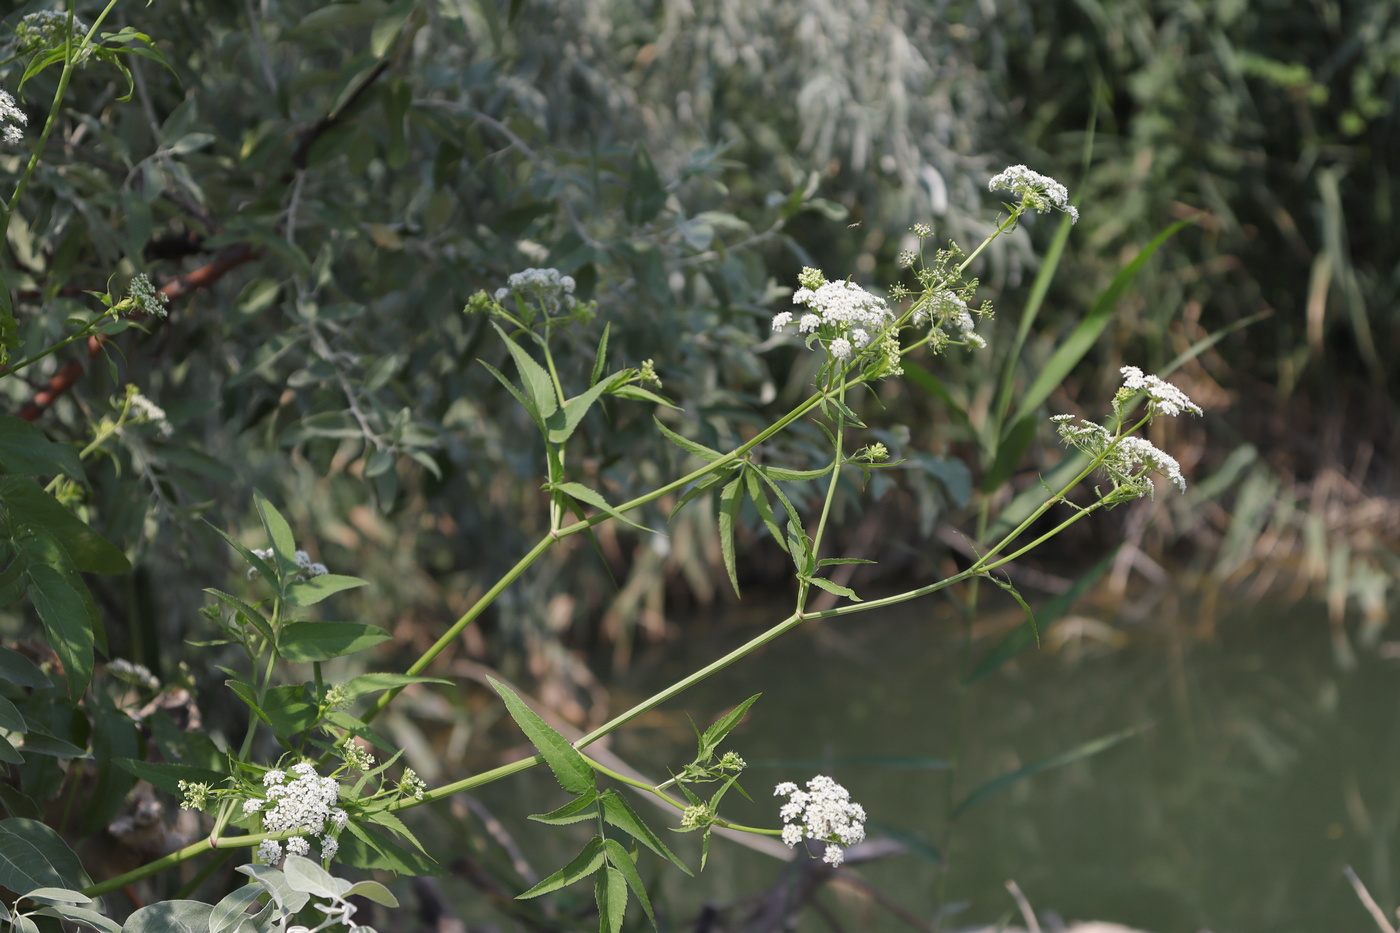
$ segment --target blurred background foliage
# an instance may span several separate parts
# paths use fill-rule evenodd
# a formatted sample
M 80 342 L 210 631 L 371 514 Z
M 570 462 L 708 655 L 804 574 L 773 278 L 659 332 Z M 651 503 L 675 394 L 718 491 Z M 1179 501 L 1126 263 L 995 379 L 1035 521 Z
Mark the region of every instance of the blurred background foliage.
M 1198 635 L 1212 634 L 1213 600 L 1326 598 L 1339 657 L 1381 636 L 1396 580 L 1400 250 L 1393 232 L 1400 147 L 1400 10 L 1392 4 L 1155 0 L 742 2 L 734 0 L 188 1 L 118 7 L 115 23 L 149 32 L 172 66 L 136 61 L 132 101 L 117 73 L 93 66 L 76 73 L 62 119 L 9 231 L 16 302 L 26 341 L 56 340 L 108 282 L 144 270 L 176 296 L 169 318 L 95 348 L 57 353 L 27 384 L 8 379 L 9 405 L 56 439 L 82 445 L 130 381 L 169 412 L 174 435 L 129 425 L 68 497 L 90 523 L 133 555 L 133 576 L 94 582 L 114 653 L 175 680 L 207 586 L 240 572 L 201 521 L 252 532 L 251 490 L 260 489 L 284 510 L 317 560 L 372 581 L 337 610 L 390 628 L 403 659 L 417 655 L 543 533 L 542 456 L 524 414 L 476 360 L 508 365 L 484 318 L 461 312 L 470 296 L 529 266 L 560 268 L 598 309 L 559 352 L 578 392 L 605 323 L 618 366 L 652 359 L 679 411 L 660 416 L 710 447 L 731 446 L 809 389 L 817 361 L 768 329 L 804 264 L 881 288 L 908 276 L 894 261 L 917 222 L 969 248 L 993 229 L 998 202 L 985 180 L 1018 161 L 1065 181 L 1083 214 L 1059 257 L 1051 217 L 1029 219 L 974 267 L 999 315 L 987 357 L 957 352 L 919 362 L 931 375 L 883 388 L 871 435 L 907 459 L 838 516 L 837 537 L 892 576 L 946 567 L 965 548 L 978 493 L 1001 505 L 1061 458 L 1047 431 L 1003 481 L 986 484 L 998 375 L 1009 367 L 1028 385 L 1119 270 L 1175 219 L 1193 219 L 1148 260 L 1091 353 L 1051 397 L 1044 413 L 1103 411 L 1124 363 L 1171 375 L 1209 414 L 1155 440 L 1183 461 L 1191 493 L 1123 508 L 1092 523 L 1026 578 L 1051 590 L 1125 538 L 1107 585 L 1127 622 L 1146 617 L 1167 587 L 1204 589 Z M 687 510 L 660 540 L 605 526 L 596 550 L 576 536 L 533 569 L 442 664 L 450 672 L 481 659 L 534 681 L 542 698 L 573 722 L 596 721 L 608 703 L 598 673 L 629 660 L 638 641 L 665 639 L 687 607 L 727 599 L 711 510 Z M 616 500 L 674 475 L 679 455 L 656 434 L 649 404 L 610 404 L 575 435 L 578 477 Z M 460 768 L 469 736 L 492 721 L 481 709 L 464 719 L 427 696 L 385 718 L 428 780 Z M 746 581 L 780 584 L 788 566 L 758 526 L 746 537 Z M 1020 309 L 1047 254 L 1060 263 L 1034 330 L 1013 358 Z M 56 72 L 17 87 L 24 60 L 11 59 L 2 81 L 40 125 Z M 792 432 L 767 454 L 806 468 L 822 458 L 822 436 Z M 3 4 L 7 35 L 20 15 L 52 4 Z M 16 176 L 26 151 L 0 153 L 0 171 Z M 639 518 L 663 529 L 669 502 Z

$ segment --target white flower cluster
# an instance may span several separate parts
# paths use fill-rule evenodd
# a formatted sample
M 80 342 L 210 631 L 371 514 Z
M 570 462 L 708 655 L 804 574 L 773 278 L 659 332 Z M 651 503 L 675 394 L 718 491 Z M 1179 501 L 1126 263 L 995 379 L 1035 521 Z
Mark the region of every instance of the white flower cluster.
M 1124 378 L 1123 388 L 1134 393 L 1141 391 L 1147 394 L 1149 411 L 1153 414 L 1163 414 L 1171 416 L 1178 416 L 1184 411 L 1198 415 L 1202 415 L 1202 409 L 1194 403 L 1178 388 L 1154 375 L 1147 375 L 1137 366 L 1123 366 L 1120 371 Z
M 328 574 L 328 568 L 322 563 L 312 561 L 309 553 L 303 550 L 297 550 L 294 555 L 295 562 L 303 572 L 301 579 Z M 273 561 L 275 557 L 275 551 L 272 547 L 263 549 L 255 549 L 251 552 L 257 557 L 265 561 Z M 250 568 L 247 578 L 252 579 L 257 575 L 257 568 Z
M 265 798 L 250 798 L 243 805 L 245 813 L 260 812 L 264 832 L 296 831 L 303 834 L 286 839 L 286 854 L 306 856 L 310 850 L 309 836 L 320 835 L 320 857 L 324 860 L 334 858 L 340 844 L 335 836 L 348 823 L 348 813 L 343 809 L 333 805 L 338 801 L 340 785 L 334 778 L 318 776 L 314 763 L 305 761 L 292 766 L 289 770 L 294 777 L 289 781 L 287 772 L 277 769 L 268 771 L 263 778 Z M 256 856 L 258 863 L 276 865 L 283 857 L 282 842 L 268 839 L 260 844 Z
M 819 282 L 820 273 L 811 269 L 803 269 L 803 285 L 793 294 L 793 303 L 810 309 L 797 320 L 798 333 L 816 334 L 824 341 L 831 357 L 841 362 L 848 360 L 853 352 L 868 346 L 895 317 L 885 301 L 849 281 Z M 794 313 L 785 311 L 774 316 L 771 329 L 780 332 L 793 323 Z
M 0 137 L 8 144 L 18 144 L 23 138 L 23 126 L 27 124 L 27 115 L 20 109 L 11 95 L 0 88 Z
M 1063 414 L 1052 417 L 1060 435 L 1067 443 L 1093 457 L 1097 457 L 1108 452 L 1100 466 L 1114 481 L 1117 486 L 1129 492 L 1128 498 L 1154 495 L 1155 487 L 1148 473 L 1157 473 L 1166 477 L 1184 493 L 1186 489 L 1186 483 L 1178 461 L 1145 439 L 1135 436 L 1122 437 L 1115 442 L 1112 434 L 1099 424 L 1083 419 L 1076 426 L 1073 415 Z
M 840 865 L 844 857 L 844 846 L 854 845 L 864 839 L 866 814 L 862 806 L 851 801 L 849 791 L 829 777 L 819 774 L 807 782 L 807 791 L 800 790 L 794 782 L 784 782 L 777 785 L 773 794 L 790 798 L 779 811 L 785 823 L 781 838 L 791 848 L 805 837 L 827 842 L 823 860 L 834 867 Z
M 1064 185 L 1052 178 L 1033 171 L 1021 163 L 1008 167 L 989 181 L 988 191 L 1008 190 L 1019 196 L 1023 207 L 1031 207 L 1042 213 L 1055 209 L 1063 210 L 1070 215 L 1072 222 L 1077 222 L 1079 216 L 1078 209 L 1068 203 L 1068 192 Z
M 54 11 L 40 11 L 24 15 L 15 26 L 15 47 L 20 54 L 60 47 L 69 35 L 69 17 L 66 12 Z M 72 20 L 73 35 L 77 36 L 88 32 L 88 26 L 75 16 Z M 92 50 L 89 46 L 75 57 L 75 63 L 81 64 L 91 57 Z
M 135 309 L 142 313 L 163 318 L 167 316 L 167 306 L 170 300 L 168 295 L 155 289 L 149 278 L 143 272 L 133 277 L 128 285 L 128 296 L 135 304 Z
M 174 430 L 165 411 L 138 391 L 132 391 L 130 399 L 130 411 L 135 414 L 137 420 L 149 423 L 155 426 L 160 434 L 165 437 L 170 437 Z
M 986 348 L 986 340 L 975 332 L 975 321 L 964 299 L 951 290 L 941 290 L 933 295 L 928 305 L 920 303 L 912 318 L 914 324 L 919 325 L 932 316 L 934 328 L 955 341 L 981 348 Z
M 529 268 L 509 276 L 507 286 L 496 290 L 494 297 L 500 303 L 513 293 L 529 303 L 533 303 L 548 314 L 572 310 L 576 303 L 573 293 L 576 286 L 575 280 L 553 268 Z

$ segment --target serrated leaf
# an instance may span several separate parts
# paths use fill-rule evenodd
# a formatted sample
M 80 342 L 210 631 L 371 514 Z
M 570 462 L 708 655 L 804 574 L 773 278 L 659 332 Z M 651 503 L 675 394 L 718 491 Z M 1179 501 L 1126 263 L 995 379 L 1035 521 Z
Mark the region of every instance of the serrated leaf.
M 671 401 L 652 391 L 637 385 L 625 385 L 612 390 L 611 394 L 618 397 L 641 401 L 646 401 L 679 411 L 684 410 Z
M 726 714 L 718 719 L 707 728 L 699 740 L 699 758 L 707 759 L 707 752 L 712 752 L 743 719 L 749 709 L 763 694 L 759 693 L 750 697 L 739 704 Z
M 551 825 L 568 825 L 597 817 L 597 793 L 588 793 L 573 800 L 561 807 L 547 813 L 530 815 L 530 820 Z
M 758 466 L 757 469 L 769 479 L 777 481 L 808 481 L 820 478 L 831 472 L 831 466 L 815 470 L 793 470 L 770 466 Z
M 581 753 L 533 711 L 505 684 L 488 677 L 489 684 L 501 697 L 512 717 L 544 759 L 565 791 L 580 796 L 596 792 L 596 774 Z
M 808 582 L 827 592 L 858 602 L 862 601 L 850 588 L 837 584 L 830 580 L 813 576 L 808 576 L 803 578 Z
M 668 440 L 690 453 L 708 462 L 714 462 L 721 459 L 724 455 L 696 442 L 690 440 L 667 428 L 665 424 L 653 416 L 654 422 Z
M 547 877 L 516 897 L 521 900 L 532 898 L 570 885 L 591 875 L 605 864 L 602 838 L 594 837 L 568 865 Z
M 629 526 L 648 533 L 658 533 L 651 529 L 643 526 L 628 518 L 607 502 L 601 494 L 579 483 L 573 482 L 553 484 L 550 488 L 564 493 L 572 498 L 596 508 L 613 518 Z
M 532 401 L 501 372 L 483 360 L 478 360 L 482 365 L 505 387 L 542 431 L 544 430 L 543 422 L 536 407 Z
M 625 915 L 627 896 L 627 885 L 623 875 L 618 869 L 608 866 L 595 879 L 595 899 L 599 913 L 599 933 L 620 933 Z
M 378 627 L 361 623 L 300 621 L 283 625 L 278 642 L 278 651 L 282 658 L 295 662 L 325 661 L 359 652 L 391 639 L 391 635 Z
M 531 357 L 529 353 L 508 336 L 502 328 L 493 321 L 492 326 L 504 341 L 520 375 L 525 393 L 533 404 L 542 423 L 548 423 L 549 418 L 558 410 L 558 400 L 554 391 L 553 383 L 547 371 Z
M 452 681 L 437 678 L 387 673 L 370 673 L 353 678 L 342 686 L 348 698 L 355 699 L 367 695 L 391 689 L 399 689 L 409 685 L 430 683 L 452 685 Z
M 838 565 L 865 564 L 874 564 L 878 562 L 868 559 L 850 558 L 828 558 L 817 561 L 819 567 Z
M 740 595 L 740 589 L 737 577 L 734 537 L 736 520 L 742 501 L 742 491 L 743 478 L 742 474 L 726 485 L 721 492 L 718 525 L 723 562 L 736 595 Z
M 668 860 L 688 875 L 694 875 L 690 870 L 641 819 L 625 800 L 610 788 L 599 795 L 599 801 L 605 821 L 625 832 L 660 856 Z
M 671 511 L 668 520 L 673 519 L 685 505 L 706 493 L 711 489 L 721 484 L 740 467 L 736 464 L 724 467 L 704 477 L 683 494 Z
M 233 609 L 238 616 L 256 629 L 262 637 L 271 642 L 274 636 L 270 623 L 256 608 L 249 605 L 236 597 L 214 588 L 205 588 L 204 592 L 213 596 Z
M 745 481 L 749 498 L 753 502 L 761 520 L 776 543 L 786 551 L 787 547 L 785 537 L 777 524 L 774 514 L 756 470 L 748 469 L 745 473 Z
M 656 929 L 657 923 L 647 891 L 637 870 L 631 855 L 623 845 L 615 840 L 609 839 L 604 842 L 605 854 L 610 865 L 622 875 L 627 885 L 640 902 L 647 917 Z
M 606 380 L 593 386 L 582 394 L 566 401 L 562 407 L 552 415 L 547 417 L 545 422 L 548 440 L 555 444 L 561 444 L 568 440 L 590 408 L 607 389 L 608 381 Z
M 590 386 L 598 384 L 606 367 L 606 363 L 611 324 L 608 322 L 601 337 L 596 351 L 594 364 L 590 376 Z

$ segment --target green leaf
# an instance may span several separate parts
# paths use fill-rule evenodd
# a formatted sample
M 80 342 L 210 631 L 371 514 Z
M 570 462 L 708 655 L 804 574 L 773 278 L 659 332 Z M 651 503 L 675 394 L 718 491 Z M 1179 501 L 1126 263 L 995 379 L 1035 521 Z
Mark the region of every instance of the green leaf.
M 708 758 L 707 753 L 711 753 L 743 719 L 749 709 L 763 694 L 759 693 L 748 698 L 711 724 L 699 739 L 699 757 L 703 759 Z
M 604 842 L 604 849 L 609 865 L 619 872 L 641 904 L 654 929 L 658 926 L 648 894 L 631 856 L 625 847 L 615 840 L 607 838 Z
M 372 880 L 363 880 L 353 884 L 342 896 L 346 898 L 359 896 L 385 907 L 394 908 L 399 907 L 399 902 L 389 889 L 382 884 Z
M 722 557 L 727 573 L 736 595 L 740 595 L 740 589 L 737 577 L 734 538 L 736 519 L 742 502 L 743 490 L 743 477 L 742 472 L 726 485 L 721 492 L 718 520 Z
M 965 683 L 969 686 L 987 677 L 1038 640 L 1034 616 L 1010 632 L 990 651 L 981 659 L 967 676 Z M 1046 629 L 1070 610 L 1078 599 L 1094 585 L 1113 563 L 1119 551 L 1116 547 L 1112 552 L 1076 580 L 1066 592 L 1055 597 L 1041 607 L 1039 615 L 1041 629 Z
M 605 380 L 593 386 L 583 393 L 565 402 L 562 408 L 546 419 L 547 437 L 551 443 L 562 444 L 570 437 L 589 409 L 607 389 L 609 381 Z
M 251 550 L 211 523 L 206 522 L 207 527 L 211 529 L 231 547 L 255 570 L 267 581 L 269 586 L 277 587 L 280 574 L 275 573 L 276 567 L 275 563 L 269 563 L 254 554 Z
M 390 634 L 375 626 L 360 623 L 299 621 L 284 625 L 278 642 L 278 652 L 284 659 L 295 662 L 325 661 L 359 652 L 391 639 Z
M 992 464 L 984 476 L 981 486 L 982 491 L 989 494 L 997 491 L 1010 480 L 1011 476 L 1035 437 L 1038 426 L 1038 420 L 1028 416 L 1015 420 L 997 445 Z
M 747 492 L 750 499 L 754 503 L 761 520 L 774 540 L 782 548 L 786 550 L 787 544 L 784 536 L 777 523 L 773 512 L 756 470 L 748 469 L 744 473 Z
M 381 832 L 362 827 L 352 820 L 347 824 L 346 831 L 340 838 L 341 847 L 338 859 L 357 868 L 373 869 L 397 872 L 412 877 L 441 875 L 444 870 L 435 860 L 423 854 L 404 848 Z
M 542 424 L 547 423 L 549 419 L 558 409 L 558 402 L 549 373 L 523 348 L 510 338 L 500 326 L 492 321 L 492 326 L 505 342 L 520 375 L 525 392 L 537 411 Z
M 50 495 L 34 481 L 25 477 L 7 476 L 0 479 L 0 498 L 10 513 L 12 522 L 17 525 L 31 525 L 52 535 L 62 546 L 78 570 L 102 574 L 118 574 L 130 572 L 131 566 L 122 550 L 104 539 Z
M 0 761 L 11 764 L 23 764 L 25 760 L 23 756 L 8 739 L 0 736 Z
M 516 897 L 521 900 L 532 898 L 565 887 L 591 875 L 605 864 L 602 838 L 594 837 L 568 865 L 547 877 Z
M 599 925 L 600 933 L 620 933 L 626 910 L 627 894 L 627 885 L 623 875 L 618 869 L 610 866 L 599 872 L 595 882 L 595 898 L 599 913 Z
M 81 463 L 76 452 L 71 446 L 51 441 L 40 429 L 22 419 L 0 414 L 0 474 L 48 475 L 65 474 L 80 482 L 84 479 Z
M 0 728 L 10 732 L 22 733 L 26 731 L 25 721 L 17 708 L 7 699 L 0 697 Z
M 549 488 L 559 491 L 583 503 L 593 506 L 613 518 L 629 526 L 648 533 L 658 533 L 654 530 L 639 524 L 628 518 L 611 505 L 597 492 L 576 482 L 567 482 L 563 483 L 552 484 Z
M 295 559 L 296 548 L 293 533 L 289 524 L 281 514 L 261 492 L 254 491 L 254 503 L 272 547 L 278 558 L 283 574 L 294 570 L 297 566 Z
M 435 678 L 387 673 L 372 673 L 354 677 L 343 685 L 343 689 L 351 699 L 391 689 L 399 689 L 413 684 L 430 683 L 453 685 L 453 681 Z
M 984 783 L 967 795 L 951 812 L 950 819 L 955 819 L 975 805 L 1027 777 L 1098 754 L 1143 731 L 1147 726 L 1136 726 L 1085 743 L 1070 750 L 1038 761 Z
M 226 774 L 215 770 L 188 764 L 169 762 L 149 762 L 126 758 L 114 758 L 111 762 L 131 774 L 176 797 L 180 797 L 179 782 L 205 783 L 216 787 L 224 781 Z
M 335 593 L 367 585 L 368 581 L 353 576 L 334 574 L 323 574 L 318 576 L 313 576 L 303 581 L 289 582 L 286 587 L 285 598 L 289 604 L 299 607 L 307 607 L 318 603 Z
M 529 399 L 505 376 L 495 368 L 484 361 L 478 360 L 482 365 L 503 385 L 526 411 L 541 430 L 544 430 L 542 420 L 534 403 Z
M 251 883 L 233 891 L 217 903 L 211 912 L 208 933 L 227 933 L 236 929 L 247 916 L 246 910 L 266 892 L 260 884 Z
M 236 597 L 214 588 L 205 588 L 205 592 L 215 597 L 233 609 L 238 617 L 254 627 L 262 636 L 270 642 L 274 640 L 274 634 L 269 621 L 256 609 Z
M 92 909 L 76 905 L 71 902 L 61 902 L 36 910 L 36 914 L 63 919 L 103 933 L 121 933 L 122 929 L 121 925 Z
M 598 811 L 596 806 L 597 796 L 596 792 L 589 792 L 548 813 L 529 815 L 530 820 L 552 825 L 568 825 L 596 817 Z
M 334 3 L 316 9 L 304 16 L 294 29 L 288 32 L 287 37 L 320 36 L 330 29 L 369 25 L 374 23 L 387 12 L 386 4 L 378 0 L 364 0 L 364 2 Z
M 850 588 L 836 584 L 828 579 L 812 576 L 802 578 L 819 588 L 835 595 L 841 596 L 856 602 L 862 601 Z
M 72 588 L 59 570 L 44 563 L 28 568 L 29 594 L 42 621 L 51 647 L 55 650 L 64 667 L 69 697 L 75 702 L 81 699 L 91 679 L 94 661 L 94 633 L 87 606 L 80 594 Z
M 214 909 L 212 905 L 190 900 L 170 900 L 152 904 L 138 910 L 129 916 L 122 928 L 123 933 L 209 933 L 211 917 Z
M 817 470 L 793 470 L 770 466 L 760 466 L 756 468 L 770 480 L 785 481 L 809 481 L 825 476 L 831 472 L 832 467 L 828 466 Z
M 671 430 L 654 415 L 653 420 L 664 436 L 673 443 L 690 453 L 708 462 L 715 462 L 722 458 L 723 454 L 688 439 Z
M 43 888 L 82 889 L 92 884 L 79 860 L 65 841 L 52 829 L 41 822 L 19 818 L 0 820 L 0 885 L 17 893 Z
M 627 833 L 657 854 L 669 861 L 688 875 L 694 875 L 690 870 L 641 819 L 624 799 L 613 790 L 609 788 L 598 797 L 605 821 Z
M 265 691 L 261 704 L 257 702 L 254 690 L 250 684 L 238 679 L 229 679 L 225 684 L 244 701 L 255 714 L 272 728 L 275 735 L 284 739 L 310 728 L 316 724 L 319 713 L 318 704 L 307 696 L 307 688 L 303 685 L 289 685 L 272 687 Z
M 874 564 L 878 562 L 872 560 L 855 558 L 827 558 L 818 561 L 818 567 L 837 565 L 870 564 Z
M 596 351 L 594 364 L 590 376 L 590 386 L 598 384 L 606 367 L 606 362 L 611 323 L 607 322 Z
M 1089 311 L 1043 366 L 1033 383 L 1026 391 L 1012 421 L 1016 422 L 1035 413 L 1038 408 L 1065 379 L 1098 339 L 1119 302 L 1148 260 L 1165 241 L 1185 226 L 1194 222 L 1194 217 L 1175 222 L 1161 233 L 1115 276 L 1112 282 L 1096 299 Z
M 248 876 L 271 895 L 271 899 L 279 908 L 291 913 L 295 913 L 303 908 L 310 899 L 306 893 L 292 890 L 282 872 L 267 866 L 252 864 L 239 865 L 235 870 Z
M 575 795 L 587 795 L 596 792 L 596 774 L 584 757 L 561 735 L 549 726 L 506 685 L 488 677 L 488 682 L 501 697 L 512 717 L 539 752 L 564 790 Z
M 336 898 L 342 893 L 337 880 L 315 862 L 302 856 L 288 855 L 283 864 L 283 871 L 288 885 L 292 890 L 304 892 L 314 896 Z
M 683 410 L 668 399 L 650 390 L 640 386 L 629 384 L 613 389 L 610 394 L 618 397 L 650 402 L 679 411 Z
M 52 681 L 28 658 L 11 649 L 0 647 L 0 679 L 19 686 L 35 688 L 46 688 L 52 685 Z

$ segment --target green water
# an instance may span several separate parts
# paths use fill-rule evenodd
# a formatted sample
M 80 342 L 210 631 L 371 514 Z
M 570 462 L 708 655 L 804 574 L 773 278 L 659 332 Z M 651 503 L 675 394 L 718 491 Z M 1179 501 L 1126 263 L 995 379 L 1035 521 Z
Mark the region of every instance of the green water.
M 1034 652 L 968 690 L 958 797 L 994 777 L 1121 730 L 1139 727 L 1144 731 L 1097 756 L 1028 778 L 969 810 L 957 821 L 948 849 L 947 895 L 960 909 L 944 928 L 996 922 L 1014 908 L 1003 883 L 1014 878 L 1035 906 L 1071 919 L 1111 921 L 1158 933 L 1372 932 L 1376 929 L 1342 874 L 1352 864 L 1383 906 L 1394 907 L 1397 895 L 1393 854 L 1400 822 L 1400 663 L 1371 654 L 1347 672 L 1333 663 L 1323 611 L 1262 611 L 1222 623 L 1214 641 L 1189 643 L 1174 635 L 1194 621 L 1160 618 L 1127 632 L 1126 645 Z M 730 744 L 751 763 L 745 783 L 756 804 L 729 795 L 725 811 L 738 821 L 775 826 L 774 783 L 829 772 L 869 811 L 872 829 L 912 834 L 941 845 L 946 771 L 938 763 L 953 754 L 957 724 L 958 623 L 930 605 L 802 629 L 697 687 L 618 739 L 615 750 L 634 765 L 656 775 L 687 760 L 685 711 L 704 723 L 753 692 L 765 694 Z M 613 690 L 618 709 L 714 658 L 756 632 L 728 610 L 723 618 L 689 621 L 684 638 L 645 655 Z M 779 878 L 781 864 L 719 840 L 701 880 L 667 879 L 681 928 L 686 906 L 756 893 Z M 909 855 L 859 867 L 860 873 L 918 917 L 930 918 L 941 867 L 930 855 Z M 849 895 L 828 891 L 825 901 L 856 929 L 905 929 L 887 911 Z M 810 912 L 800 929 L 826 929 Z

